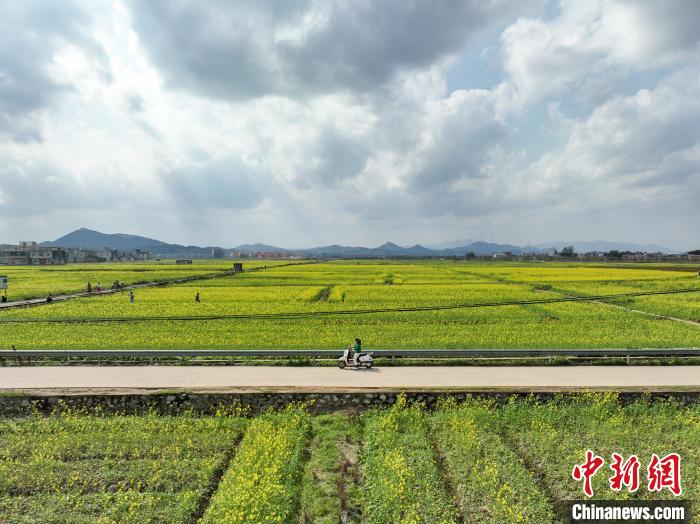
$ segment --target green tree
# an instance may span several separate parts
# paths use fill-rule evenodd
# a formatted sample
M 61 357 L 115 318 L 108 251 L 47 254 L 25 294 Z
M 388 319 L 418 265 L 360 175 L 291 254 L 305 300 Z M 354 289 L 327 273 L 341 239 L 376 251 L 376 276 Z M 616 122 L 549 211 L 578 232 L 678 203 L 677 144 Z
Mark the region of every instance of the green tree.
M 567 258 L 573 258 L 575 255 L 574 246 L 567 246 L 562 249 L 560 253 L 562 257 Z

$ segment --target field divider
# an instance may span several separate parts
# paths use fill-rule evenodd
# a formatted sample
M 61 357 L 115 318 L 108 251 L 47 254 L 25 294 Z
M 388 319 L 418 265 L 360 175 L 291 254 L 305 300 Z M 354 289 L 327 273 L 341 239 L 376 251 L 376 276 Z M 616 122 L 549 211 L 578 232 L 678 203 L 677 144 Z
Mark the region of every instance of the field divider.
M 549 502 L 552 507 L 556 507 L 560 501 L 554 493 L 551 486 L 546 481 L 542 472 L 530 455 L 524 452 L 523 450 L 512 437 L 506 429 L 502 427 L 498 427 L 495 434 L 499 435 L 504 445 L 511 449 L 516 456 L 520 459 L 527 470 L 531 473 L 536 485 L 538 486 Z
M 467 522 L 464 514 L 464 510 L 457 494 L 457 492 L 447 471 L 446 459 L 435 436 L 435 432 L 430 428 L 424 419 L 423 423 L 429 442 L 433 449 L 434 457 L 438 472 L 442 480 L 442 482 L 456 510 L 456 520 L 458 524 L 464 524 Z
M 589 296 L 567 296 L 559 298 L 536 299 L 523 301 L 510 301 L 450 304 L 413 307 L 362 309 L 323 311 L 246 314 L 231 314 L 188 316 L 154 316 L 132 317 L 100 317 L 14 318 L 0 318 L 0 324 L 7 323 L 95 323 L 116 322 L 183 321 L 242 320 L 277 320 L 349 315 L 348 316 L 387 313 L 403 313 L 493 307 L 516 306 L 532 304 L 549 304 L 569 302 L 596 302 L 601 300 L 633 297 L 690 293 L 700 292 L 700 288 L 682 289 Z
M 205 513 L 213 496 L 218 489 L 224 474 L 229 467 L 234 457 L 243 437 L 243 433 L 239 433 L 229 450 L 227 450 L 226 457 L 217 468 L 212 475 L 211 480 L 207 488 L 200 498 L 197 508 L 192 514 L 189 521 L 192 524 L 198 523 Z
M 115 289 L 110 288 L 97 292 L 83 292 L 63 294 L 52 297 L 52 302 L 47 302 L 45 298 L 32 298 L 19 301 L 8 302 L 0 304 L 0 310 L 30 307 L 52 304 L 78 298 L 91 298 L 136 290 L 151 287 L 163 287 L 171 285 L 218 278 L 222 278 L 236 275 L 242 272 L 233 270 L 224 270 L 214 273 L 208 273 L 170 279 L 159 280 L 128 285 Z M 254 272 L 295 265 L 301 265 L 319 263 L 319 261 L 308 261 L 275 265 L 273 266 L 255 267 L 245 270 L 245 272 Z
M 646 311 L 627 307 L 619 304 L 608 302 L 605 300 L 614 300 L 617 298 L 627 298 L 623 295 L 629 297 L 644 296 L 658 294 L 673 294 L 670 290 L 666 292 L 641 292 L 637 294 L 599 295 L 578 295 L 559 288 L 550 287 L 546 290 L 573 299 L 588 299 L 592 302 L 605 306 L 613 307 L 645 316 L 667 320 L 671 320 L 693 326 L 699 326 L 700 322 L 688 319 L 683 319 L 676 317 Z M 518 281 L 492 275 L 488 275 L 483 277 L 497 283 L 516 285 L 526 287 L 529 283 L 522 281 Z M 619 283 L 640 282 L 644 282 L 644 280 L 637 280 L 629 281 L 620 279 Z M 480 275 L 477 273 L 471 273 L 469 274 Z
M 684 319 L 667 315 L 631 308 L 618 304 L 607 302 L 604 300 L 596 300 L 595 303 L 606 306 L 620 309 L 645 316 L 667 320 L 670 320 L 694 326 L 700 325 L 700 322 L 688 319 Z M 568 296 L 574 296 L 562 290 L 560 291 L 556 291 Z

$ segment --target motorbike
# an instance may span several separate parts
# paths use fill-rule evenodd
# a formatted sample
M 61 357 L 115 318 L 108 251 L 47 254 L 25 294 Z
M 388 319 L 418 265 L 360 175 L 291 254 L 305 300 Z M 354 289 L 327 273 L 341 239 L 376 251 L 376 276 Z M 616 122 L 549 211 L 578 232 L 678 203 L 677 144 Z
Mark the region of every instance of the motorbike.
M 373 362 L 372 353 L 366 352 L 360 352 L 354 359 L 351 355 L 352 348 L 347 348 L 337 362 L 340 369 L 344 369 L 346 366 L 361 367 L 372 368 Z

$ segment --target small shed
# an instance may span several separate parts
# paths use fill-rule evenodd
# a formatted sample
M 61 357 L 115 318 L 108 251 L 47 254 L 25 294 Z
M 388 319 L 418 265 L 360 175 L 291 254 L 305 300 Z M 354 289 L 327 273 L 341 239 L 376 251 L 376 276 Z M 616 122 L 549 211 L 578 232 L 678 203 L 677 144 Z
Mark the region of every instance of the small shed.
M 234 272 L 242 272 L 243 270 L 243 264 L 239 262 L 235 262 L 234 264 L 233 262 L 233 268 Z

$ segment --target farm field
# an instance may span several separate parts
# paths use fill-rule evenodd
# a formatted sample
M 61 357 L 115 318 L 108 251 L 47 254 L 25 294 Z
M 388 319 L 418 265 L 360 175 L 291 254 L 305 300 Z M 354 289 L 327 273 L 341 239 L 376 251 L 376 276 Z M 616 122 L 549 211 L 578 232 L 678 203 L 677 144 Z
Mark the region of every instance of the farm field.
M 10 286 L 7 298 L 12 301 L 32 298 L 45 297 L 48 293 L 57 294 L 84 292 L 88 281 L 94 286 L 99 281 L 104 289 L 109 288 L 114 281 L 118 280 L 126 284 L 139 284 L 149 282 L 175 279 L 205 274 L 211 274 L 232 269 L 233 260 L 200 260 L 195 259 L 192 264 L 176 265 L 174 260 L 151 261 L 147 262 L 74 264 L 51 266 L 0 266 L 0 274 L 9 276 Z M 245 267 L 280 264 L 275 261 L 245 261 Z
M 593 478 L 593 499 L 674 499 L 668 488 L 652 494 L 647 488 L 646 467 L 652 455 L 680 454 L 682 497 L 696 506 L 700 501 L 700 405 L 657 399 L 622 403 L 615 394 L 563 396 L 548 402 L 512 400 L 500 405 L 481 399 L 460 403 L 447 399 L 432 411 L 406 404 L 401 397 L 392 408 L 313 415 L 298 405 L 250 418 L 235 410 L 220 410 L 216 416 L 129 416 L 76 413 L 0 420 L 0 515 L 9 523 L 142 522 L 310 522 L 319 523 L 344 522 L 385 524 L 399 522 L 549 523 L 562 521 L 558 503 L 564 499 L 584 499 L 583 484 L 571 478 L 573 465 L 583 462 L 587 448 L 605 459 L 605 465 Z M 639 490 L 612 492 L 608 483 L 613 452 L 626 457 L 636 453 L 641 463 Z M 692 522 L 700 522 L 697 511 Z
M 559 299 L 576 296 L 690 289 L 700 289 L 700 280 L 692 267 L 656 268 L 650 264 L 641 269 L 610 265 L 453 262 L 337 261 L 324 263 L 279 267 L 210 280 L 137 291 L 134 305 L 125 294 L 84 298 L 31 308 L 0 311 L 2 344 L 20 349 L 238 348 L 247 349 L 343 348 L 359 336 L 367 349 L 436 348 L 643 348 L 700 346 L 700 292 L 615 299 L 607 302 L 568 302 L 440 309 L 434 307 Z M 646 316 L 644 312 L 671 316 L 689 322 Z M 394 311 L 403 308 L 427 308 L 422 311 Z M 197 291 L 202 303 L 193 302 Z

